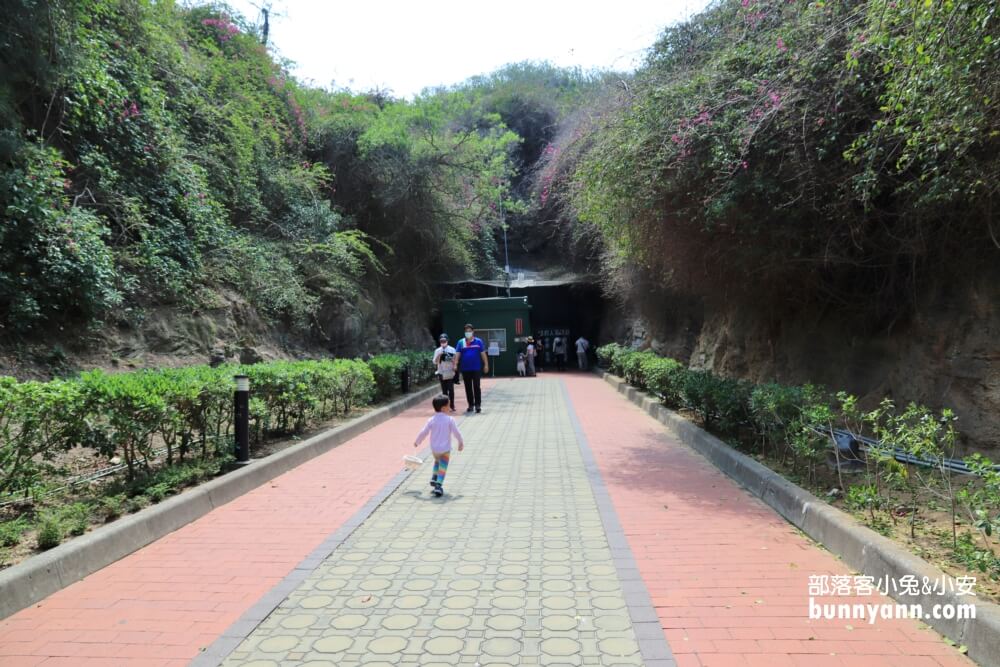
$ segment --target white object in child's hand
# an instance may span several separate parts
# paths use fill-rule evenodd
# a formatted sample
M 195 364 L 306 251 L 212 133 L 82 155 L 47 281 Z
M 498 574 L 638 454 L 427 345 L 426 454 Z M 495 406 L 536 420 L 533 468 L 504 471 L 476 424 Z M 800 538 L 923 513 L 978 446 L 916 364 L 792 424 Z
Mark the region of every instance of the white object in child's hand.
M 403 457 L 405 467 L 409 470 L 416 470 L 423 464 L 423 460 L 416 456 L 412 455 L 407 455 Z

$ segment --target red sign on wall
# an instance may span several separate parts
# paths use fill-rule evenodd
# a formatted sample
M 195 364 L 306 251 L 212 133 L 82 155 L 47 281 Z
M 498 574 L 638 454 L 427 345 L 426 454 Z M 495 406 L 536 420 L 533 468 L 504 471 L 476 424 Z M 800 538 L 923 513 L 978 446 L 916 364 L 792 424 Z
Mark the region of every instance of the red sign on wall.
M 515 318 L 515 331 L 516 335 L 523 335 L 523 318 Z

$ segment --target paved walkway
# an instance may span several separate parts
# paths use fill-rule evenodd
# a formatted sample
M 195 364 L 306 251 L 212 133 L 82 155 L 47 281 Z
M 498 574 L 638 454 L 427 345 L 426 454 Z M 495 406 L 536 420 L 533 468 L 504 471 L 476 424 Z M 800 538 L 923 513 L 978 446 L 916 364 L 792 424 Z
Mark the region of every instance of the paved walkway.
M 506 383 L 494 390 L 486 414 L 465 421 L 462 428 L 469 445 L 463 453 L 455 452 L 445 485 L 448 494 L 440 500 L 429 495 L 428 463 L 385 504 L 232 653 L 226 664 L 265 667 L 302 664 L 367 665 L 639 665 L 643 662 L 600 515 L 559 382 Z
M 188 664 L 289 573 L 326 538 L 346 522 L 399 471 L 404 448 L 426 419 L 428 407 L 419 405 L 283 475 L 131 555 L 0 622 L 0 666 L 31 665 L 62 666 L 181 667 Z
M 658 422 L 622 397 L 600 378 L 575 376 L 566 384 L 622 524 L 679 666 L 752 666 L 857 667 L 875 665 L 914 667 L 968 666 L 974 664 L 945 643 L 938 634 L 911 621 L 810 621 L 807 617 L 809 575 L 853 575 L 844 564 L 801 534 L 761 501 L 739 487 L 702 457 L 670 436 Z M 825 603 L 875 603 L 892 601 L 885 597 L 845 598 L 824 598 Z
M 401 455 L 429 412 L 426 407 L 411 410 L 0 624 L 0 665 L 185 665 L 210 646 L 230 665 L 531 665 L 728 665 L 971 665 L 934 633 L 907 622 L 880 621 L 874 626 L 806 619 L 808 575 L 849 573 L 844 566 L 667 434 L 660 425 L 594 376 L 544 374 L 538 378 L 496 382 L 481 414 L 462 423 L 469 447 L 453 456 L 444 499 L 430 498 L 426 468 L 413 475 L 328 557 L 303 561 L 396 474 Z M 274 613 L 248 616 L 261 599 L 274 599 Z

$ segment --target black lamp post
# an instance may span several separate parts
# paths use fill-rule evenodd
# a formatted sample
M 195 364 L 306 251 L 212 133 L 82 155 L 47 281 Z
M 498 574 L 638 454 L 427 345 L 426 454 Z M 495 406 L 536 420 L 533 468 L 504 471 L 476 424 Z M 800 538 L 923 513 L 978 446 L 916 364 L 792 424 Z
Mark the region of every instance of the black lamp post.
M 249 392 L 250 388 L 249 377 L 244 375 L 235 375 L 236 388 L 234 395 L 235 451 L 236 463 L 240 465 L 249 463 Z

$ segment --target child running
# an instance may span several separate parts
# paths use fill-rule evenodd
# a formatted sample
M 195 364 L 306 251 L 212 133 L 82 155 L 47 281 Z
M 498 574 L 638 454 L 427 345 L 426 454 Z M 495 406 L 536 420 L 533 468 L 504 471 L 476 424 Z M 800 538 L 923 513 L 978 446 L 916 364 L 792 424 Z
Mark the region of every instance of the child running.
M 414 444 L 415 449 L 430 433 L 430 447 L 435 460 L 431 482 L 433 496 L 439 497 L 443 495 L 443 483 L 447 470 L 450 458 L 451 446 L 451 437 L 453 433 L 458 443 L 458 451 L 464 451 L 464 441 L 455 421 L 452 417 L 442 412 L 443 408 L 449 405 L 449 397 L 443 394 L 435 397 L 432 402 L 435 413 L 419 433 Z

